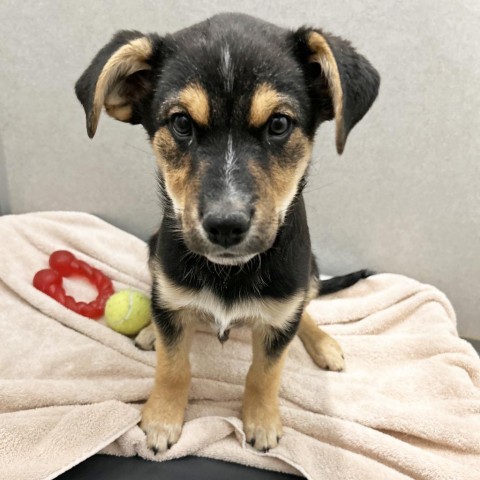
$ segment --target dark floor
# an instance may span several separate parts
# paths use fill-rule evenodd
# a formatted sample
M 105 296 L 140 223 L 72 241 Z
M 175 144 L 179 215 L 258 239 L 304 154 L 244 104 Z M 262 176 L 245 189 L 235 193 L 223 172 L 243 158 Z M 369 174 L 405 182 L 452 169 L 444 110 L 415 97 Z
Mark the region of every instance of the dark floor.
M 167 480 L 292 480 L 298 480 L 300 477 L 247 467 L 237 464 L 196 457 L 186 457 L 166 462 L 153 462 L 144 460 L 138 457 L 127 458 L 104 455 L 95 455 L 57 478 L 64 480 L 131 480 L 135 479 L 150 480 L 156 479 Z
M 214 460 L 195 457 L 187 457 L 162 463 L 147 461 L 137 457 L 128 458 L 103 455 L 95 455 L 58 477 L 62 480 L 123 480 L 140 479 L 151 480 L 155 479 L 170 480 L 287 480 L 299 479 L 299 477 L 246 467 L 236 464 Z M 469 340 L 468 340 L 480 355 L 480 340 Z

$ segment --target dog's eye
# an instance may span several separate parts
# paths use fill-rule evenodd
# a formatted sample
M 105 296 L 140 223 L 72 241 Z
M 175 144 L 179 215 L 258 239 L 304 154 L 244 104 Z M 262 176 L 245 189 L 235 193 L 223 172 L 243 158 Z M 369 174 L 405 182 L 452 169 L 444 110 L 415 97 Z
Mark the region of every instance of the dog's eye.
M 181 113 L 172 116 L 171 120 L 171 124 L 174 131 L 177 136 L 182 137 L 189 137 L 192 133 L 192 122 L 188 115 Z
M 277 114 L 271 117 L 268 127 L 268 131 L 269 135 L 274 136 L 283 136 L 287 134 L 290 130 L 291 126 L 291 119 L 285 115 Z

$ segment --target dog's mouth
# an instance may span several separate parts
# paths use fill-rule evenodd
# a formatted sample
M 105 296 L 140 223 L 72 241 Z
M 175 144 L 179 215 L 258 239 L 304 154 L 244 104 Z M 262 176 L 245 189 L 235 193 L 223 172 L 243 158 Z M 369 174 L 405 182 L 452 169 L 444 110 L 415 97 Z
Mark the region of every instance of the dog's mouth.
M 210 262 L 222 265 L 230 265 L 228 266 L 242 265 L 248 262 L 258 254 L 253 254 L 245 255 L 230 253 L 223 253 L 215 255 L 204 255 Z
M 209 231 L 199 219 L 187 210 L 180 218 L 176 229 L 181 228 L 183 240 L 187 249 L 192 253 L 202 256 L 212 263 L 222 265 L 239 266 L 247 263 L 259 255 L 267 251 L 274 243 L 280 223 L 279 219 L 261 218 L 256 218 L 242 234 L 237 234 L 233 228 L 230 236 L 218 227 L 219 233 Z M 228 233 L 231 228 L 227 225 L 226 229 Z
M 224 247 L 213 243 L 209 241 L 199 228 L 184 235 L 184 240 L 187 248 L 192 252 L 205 258 L 212 263 L 227 266 L 240 266 L 247 263 L 270 248 L 272 243 L 270 239 L 263 236 L 254 234 L 248 237 L 243 241 L 236 245 L 228 247 Z
M 224 246 L 211 242 L 207 237 L 203 229 L 197 228 L 184 233 L 184 238 L 187 248 L 194 253 L 202 256 L 212 263 L 228 266 L 240 266 L 247 263 L 270 248 L 274 241 L 276 232 L 266 232 L 262 229 L 254 227 L 242 241 L 237 244 L 229 246 Z

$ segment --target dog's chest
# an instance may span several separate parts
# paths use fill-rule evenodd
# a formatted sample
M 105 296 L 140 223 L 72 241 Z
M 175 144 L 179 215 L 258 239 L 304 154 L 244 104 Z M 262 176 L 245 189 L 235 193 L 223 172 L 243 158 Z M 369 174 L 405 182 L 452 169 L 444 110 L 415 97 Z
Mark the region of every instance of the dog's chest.
M 173 284 L 163 275 L 158 275 L 156 278 L 159 297 L 163 306 L 172 310 L 190 309 L 201 313 L 199 320 L 208 320 L 221 339 L 231 327 L 246 323 L 262 324 L 278 328 L 284 328 L 286 322 L 292 319 L 302 300 L 302 295 L 298 294 L 283 298 L 245 297 L 235 301 L 226 302 L 222 298 L 207 287 L 199 289 L 190 289 Z

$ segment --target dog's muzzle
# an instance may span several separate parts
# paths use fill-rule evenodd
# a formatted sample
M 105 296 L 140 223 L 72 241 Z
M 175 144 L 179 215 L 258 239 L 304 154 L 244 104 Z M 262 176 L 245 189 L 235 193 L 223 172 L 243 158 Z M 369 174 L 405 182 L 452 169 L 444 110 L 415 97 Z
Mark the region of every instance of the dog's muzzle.
M 243 211 L 231 211 L 225 210 L 220 207 L 209 211 L 204 216 L 202 222 L 202 226 L 209 241 L 214 244 L 219 245 L 227 249 L 241 243 L 246 237 L 251 225 L 252 215 Z

